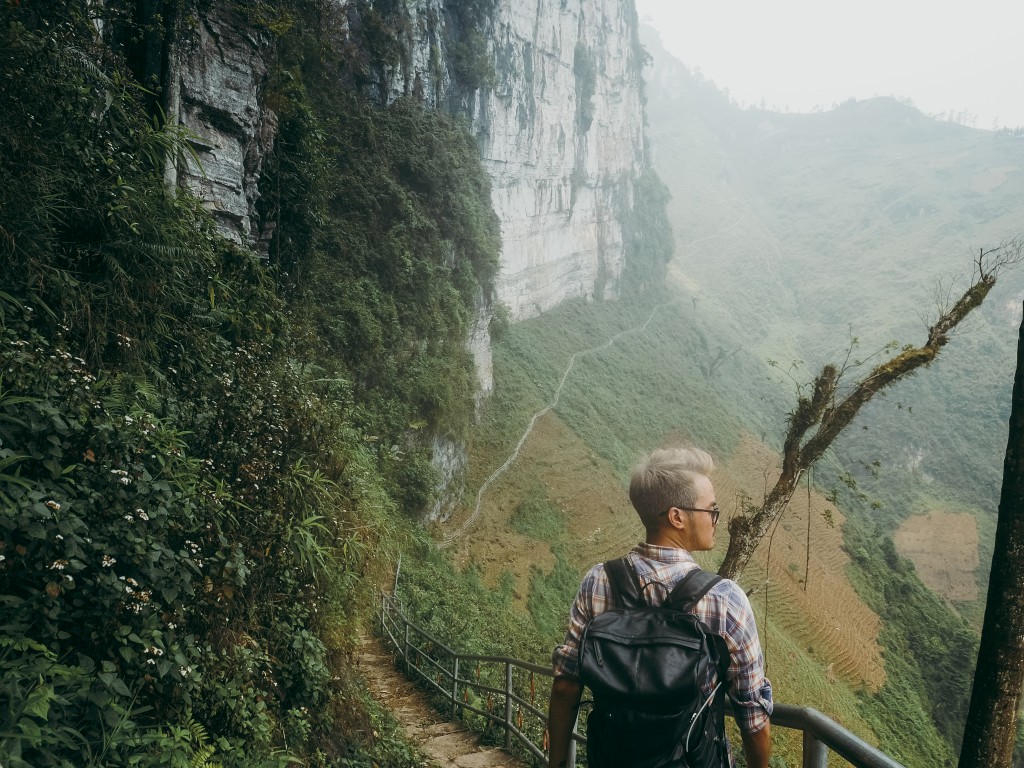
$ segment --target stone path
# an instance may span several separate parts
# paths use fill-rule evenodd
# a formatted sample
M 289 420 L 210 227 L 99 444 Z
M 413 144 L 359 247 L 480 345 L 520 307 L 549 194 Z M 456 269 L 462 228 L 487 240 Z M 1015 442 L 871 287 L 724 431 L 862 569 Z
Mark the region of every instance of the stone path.
M 376 700 L 392 711 L 408 737 L 431 760 L 430 765 L 439 768 L 526 768 L 526 764 L 513 757 L 499 748 L 481 746 L 474 735 L 459 723 L 448 721 L 436 710 L 428 704 L 422 692 L 395 668 L 394 657 L 386 652 L 377 638 L 365 639 L 358 657 L 359 671 L 367 682 L 369 691 Z

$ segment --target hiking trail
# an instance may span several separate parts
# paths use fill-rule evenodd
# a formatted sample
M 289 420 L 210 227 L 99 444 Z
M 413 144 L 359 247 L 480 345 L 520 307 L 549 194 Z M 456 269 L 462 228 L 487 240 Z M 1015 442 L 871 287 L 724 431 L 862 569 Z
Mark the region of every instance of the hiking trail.
M 357 669 L 366 681 L 370 693 L 378 702 L 391 711 L 410 741 L 416 745 L 428 761 L 425 765 L 431 768 L 526 768 L 526 764 L 498 747 L 481 745 L 475 735 L 459 722 L 448 720 L 429 704 L 422 690 L 402 675 L 395 665 L 395 658 L 384 649 L 378 637 L 364 639 L 357 657 L 358 663 Z

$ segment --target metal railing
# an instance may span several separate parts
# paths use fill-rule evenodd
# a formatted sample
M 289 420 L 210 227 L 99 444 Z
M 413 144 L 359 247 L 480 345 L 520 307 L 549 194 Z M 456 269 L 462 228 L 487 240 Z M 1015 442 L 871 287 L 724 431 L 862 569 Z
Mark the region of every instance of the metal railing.
M 542 766 L 547 766 L 547 680 L 553 677 L 550 668 L 511 658 L 459 653 L 409 620 L 394 597 L 383 595 L 380 617 L 382 637 L 394 650 L 408 677 L 422 684 L 442 700 L 451 718 L 474 716 L 481 719 L 486 730 L 498 729 L 505 749 L 510 750 L 517 745 L 536 758 Z M 853 734 L 816 709 L 776 703 L 771 720 L 772 726 L 800 730 L 803 735 L 802 768 L 826 768 L 830 749 L 856 768 L 904 768 L 901 764 Z M 575 765 L 576 744 L 586 746 L 586 736 L 574 730 L 569 766 Z M 539 677 L 544 685 L 536 684 Z

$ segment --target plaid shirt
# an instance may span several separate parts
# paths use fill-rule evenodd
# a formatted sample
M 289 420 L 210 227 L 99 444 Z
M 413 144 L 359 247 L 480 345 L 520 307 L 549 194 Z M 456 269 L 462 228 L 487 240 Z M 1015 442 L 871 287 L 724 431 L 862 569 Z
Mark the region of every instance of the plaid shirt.
M 694 612 L 712 632 L 724 638 L 730 654 L 727 690 L 733 703 L 737 724 L 744 733 L 755 733 L 764 728 L 773 710 L 771 684 L 764 675 L 764 662 L 753 613 L 747 595 L 733 580 L 721 580 L 697 604 Z M 601 563 L 592 568 L 584 578 L 570 613 L 570 625 L 565 640 L 553 653 L 553 669 L 556 676 L 578 677 L 578 654 L 583 631 L 594 617 L 612 607 L 611 585 Z M 688 550 L 640 543 L 628 554 L 649 602 L 656 606 L 663 603 L 671 590 L 682 577 L 698 566 Z M 714 673 L 703 688 L 708 696 L 716 682 Z

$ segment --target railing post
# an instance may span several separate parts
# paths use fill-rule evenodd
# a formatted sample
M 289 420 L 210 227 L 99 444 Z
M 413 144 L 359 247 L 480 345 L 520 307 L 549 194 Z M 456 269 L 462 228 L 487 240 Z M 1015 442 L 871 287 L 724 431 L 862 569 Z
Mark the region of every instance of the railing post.
M 577 709 L 577 715 L 570 733 L 570 738 L 567 759 L 567 768 L 575 768 L 576 760 L 577 742 L 573 735 L 577 731 L 579 718 L 579 713 Z
M 410 629 L 408 621 L 404 621 L 404 644 L 403 655 L 405 664 L 406 674 L 407 676 L 411 676 L 411 664 L 409 650 L 409 635 Z
M 813 732 L 805 727 L 803 731 L 803 760 L 802 764 L 803 768 L 827 768 L 828 748 L 816 738 Z
M 511 662 L 506 661 L 505 666 L 505 741 L 504 748 L 510 751 L 512 744 L 512 700 L 513 672 Z
M 459 668 L 459 656 L 453 656 L 453 676 L 451 697 L 452 701 L 451 714 L 451 719 L 454 721 L 457 717 L 457 704 Z

